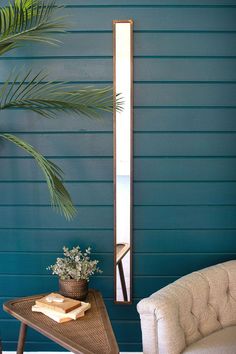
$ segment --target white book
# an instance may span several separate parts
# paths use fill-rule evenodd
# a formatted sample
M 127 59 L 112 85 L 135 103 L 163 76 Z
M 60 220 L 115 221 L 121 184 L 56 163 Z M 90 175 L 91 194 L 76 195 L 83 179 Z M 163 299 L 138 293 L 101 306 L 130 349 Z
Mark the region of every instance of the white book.
M 81 306 L 67 313 L 63 313 L 43 307 L 37 305 L 33 305 L 32 307 L 32 311 L 34 312 L 38 312 L 42 313 L 55 321 L 59 323 L 67 322 L 73 320 L 75 320 L 79 318 L 84 316 L 84 312 L 91 308 L 91 307 L 90 303 L 81 302 Z

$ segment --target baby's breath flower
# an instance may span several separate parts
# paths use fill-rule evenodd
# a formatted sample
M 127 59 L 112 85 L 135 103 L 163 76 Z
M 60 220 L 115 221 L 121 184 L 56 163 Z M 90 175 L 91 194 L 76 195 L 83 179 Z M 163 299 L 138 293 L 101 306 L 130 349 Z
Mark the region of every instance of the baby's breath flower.
M 74 247 L 70 250 L 70 249 L 64 246 L 63 251 L 64 257 L 60 258 L 58 257 L 55 264 L 48 267 L 47 266 L 47 270 L 51 270 L 53 274 L 58 275 L 60 279 L 66 280 L 71 279 L 79 280 L 83 279 L 89 281 L 90 276 L 96 273 L 102 273 L 102 272 L 97 265 L 100 262 L 97 260 L 91 260 L 90 257 L 91 251 L 91 247 L 89 247 L 82 253 L 80 246 Z

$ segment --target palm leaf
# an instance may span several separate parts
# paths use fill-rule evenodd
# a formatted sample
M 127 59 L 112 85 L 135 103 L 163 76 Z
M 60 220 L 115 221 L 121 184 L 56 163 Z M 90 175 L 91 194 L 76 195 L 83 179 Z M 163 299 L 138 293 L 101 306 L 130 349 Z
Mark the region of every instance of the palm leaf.
M 49 31 L 63 31 L 64 26 L 61 18 L 54 18 L 54 11 L 59 7 L 55 5 L 55 0 L 49 0 L 48 2 L 32 0 L 15 0 L 13 4 L 9 4 L 8 6 L 0 8 L 0 55 L 19 46 L 26 41 L 36 41 L 56 45 L 59 41 L 53 38 L 49 33 Z
M 62 182 L 62 170 L 56 165 L 52 162 L 47 159 L 43 156 L 33 147 L 29 144 L 23 140 L 11 134 L 0 133 L 0 137 L 1 137 L 15 144 L 20 148 L 24 150 L 34 158 L 45 177 L 48 187 L 50 193 L 51 201 L 52 206 L 54 207 L 69 220 L 74 217 L 76 213 L 76 209 L 73 205 L 71 198 L 68 192 L 65 188 Z
M 0 110 L 11 108 L 20 108 L 29 109 L 45 117 L 50 118 L 56 117 L 57 113 L 60 112 L 81 114 L 91 118 L 95 118 L 100 116 L 101 111 L 112 112 L 114 103 L 113 96 L 113 91 L 111 87 L 99 88 L 87 87 L 82 89 L 76 90 L 76 86 L 70 85 L 64 82 L 45 82 L 47 79 L 47 75 L 42 72 L 32 76 L 31 71 L 28 71 L 25 76 L 20 79 L 18 74 L 8 79 L 3 86 L 0 92 Z M 119 95 L 116 96 L 116 110 L 121 110 L 122 102 Z

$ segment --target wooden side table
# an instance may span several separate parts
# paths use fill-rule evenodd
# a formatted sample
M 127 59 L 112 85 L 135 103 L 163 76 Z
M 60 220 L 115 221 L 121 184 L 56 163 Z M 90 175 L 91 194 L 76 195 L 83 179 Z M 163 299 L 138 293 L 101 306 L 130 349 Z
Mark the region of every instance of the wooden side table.
M 119 350 L 103 300 L 101 294 L 95 290 L 90 290 L 86 301 L 91 303 L 91 309 L 86 312 L 85 316 L 77 320 L 64 323 L 58 323 L 40 313 L 32 312 L 31 308 L 36 299 L 45 295 L 39 295 L 12 300 L 4 304 L 3 309 L 21 322 L 21 326 L 20 330 L 17 350 L 17 354 L 23 354 L 27 328 L 30 327 L 52 340 L 66 349 L 76 354 L 118 354 Z
M 130 245 L 127 243 L 118 243 L 116 246 L 116 264 L 118 267 L 120 278 L 122 290 L 124 301 L 128 301 L 128 297 L 127 290 L 124 273 L 123 265 L 122 261 L 126 254 L 128 253 L 130 249 Z

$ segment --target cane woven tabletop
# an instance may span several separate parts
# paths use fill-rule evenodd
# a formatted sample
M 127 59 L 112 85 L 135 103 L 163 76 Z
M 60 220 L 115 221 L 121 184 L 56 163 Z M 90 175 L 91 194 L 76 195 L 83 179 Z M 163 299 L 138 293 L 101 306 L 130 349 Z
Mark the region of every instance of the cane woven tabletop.
M 91 303 L 91 309 L 86 312 L 85 316 L 77 320 L 64 323 L 57 323 L 46 316 L 42 314 L 34 312 L 31 309 L 34 304 L 36 299 L 42 297 L 41 295 L 13 300 L 4 304 L 4 310 L 6 311 L 16 318 L 67 349 L 77 354 L 117 354 L 119 351 L 107 313 L 101 294 L 95 290 L 90 290 L 86 302 Z

